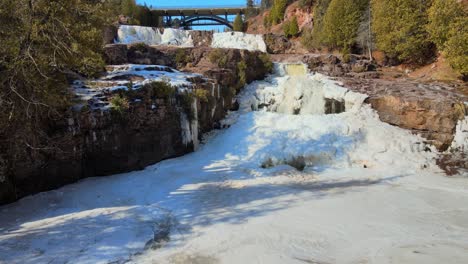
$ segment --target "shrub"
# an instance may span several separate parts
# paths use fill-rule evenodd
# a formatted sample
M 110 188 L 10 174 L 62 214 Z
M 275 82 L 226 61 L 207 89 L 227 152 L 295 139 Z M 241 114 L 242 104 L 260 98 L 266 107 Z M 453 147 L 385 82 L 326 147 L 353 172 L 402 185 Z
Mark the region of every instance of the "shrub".
M 208 102 L 208 91 L 203 89 L 195 89 L 194 92 L 194 96 L 202 102 Z
M 269 72 L 272 72 L 273 68 L 273 63 L 269 55 L 265 53 L 263 53 L 259 55 L 260 60 L 261 60 L 264 65 L 265 69 Z
M 247 69 L 247 65 L 245 61 L 239 61 L 237 65 L 239 80 L 240 80 L 239 83 L 240 86 L 244 86 L 247 82 L 247 75 L 246 71 Z
M 181 64 L 184 65 L 190 62 L 190 59 L 186 50 L 184 49 L 177 49 L 175 57 L 175 60 L 177 64 Z
M 151 95 L 157 98 L 166 99 L 170 98 L 174 96 L 176 91 L 176 88 L 172 87 L 169 83 L 165 82 L 152 82 L 147 84 L 146 84 L 141 88 L 145 89 L 150 92 Z
M 111 99 L 110 102 L 112 109 L 113 110 L 121 114 L 122 114 L 127 110 L 129 109 L 129 104 L 128 99 L 123 96 L 119 94 L 118 95 L 114 95 Z
M 292 20 L 290 21 L 286 21 L 283 25 L 283 30 L 286 37 L 294 37 L 298 35 L 299 33 L 299 28 L 297 20 L 298 19 L 294 16 Z
M 214 49 L 210 52 L 209 57 L 210 62 L 211 62 L 217 65 L 222 68 L 224 68 L 227 66 L 228 62 L 228 58 L 226 53 L 221 49 Z
M 431 53 L 432 48 L 432 44 L 429 39 L 426 29 L 427 19 L 427 10 L 431 0 L 421 0 L 417 1 L 411 0 L 371 0 L 373 14 L 372 18 L 373 30 L 375 37 L 377 48 L 384 52 L 390 58 L 413 63 L 423 63 Z
M 349 52 L 351 47 L 354 45 L 357 33 L 364 11 L 368 4 L 368 0 L 332 0 L 323 19 L 323 36 L 322 41 L 328 46 L 332 48 L 340 48 Z

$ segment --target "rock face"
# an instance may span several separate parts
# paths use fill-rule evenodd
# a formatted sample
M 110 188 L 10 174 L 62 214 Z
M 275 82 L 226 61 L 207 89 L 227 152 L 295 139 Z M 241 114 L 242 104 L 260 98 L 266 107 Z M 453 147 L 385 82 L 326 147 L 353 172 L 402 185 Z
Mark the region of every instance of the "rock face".
M 351 55 L 348 62 L 344 62 L 343 59 L 338 57 L 334 55 L 305 55 L 302 59 L 303 62 L 307 64 L 310 70 L 322 73 L 332 77 L 344 77 L 367 78 L 378 78 L 379 75 L 376 71 L 378 66 L 366 59 L 362 57 L 354 55 Z
M 342 78 L 346 86 L 352 90 L 367 94 L 369 95 L 368 103 L 377 111 L 381 120 L 387 123 L 407 129 L 411 130 L 425 138 L 440 151 L 444 151 L 449 148 L 453 140 L 457 124 L 459 120 L 463 120 L 468 113 L 468 107 L 463 103 L 468 101 L 468 97 L 455 92 L 453 88 L 440 84 L 422 84 L 403 80 L 397 81 L 375 80 L 363 80 L 347 78 Z
M 190 35 L 193 41 L 194 46 L 197 47 L 210 47 L 212 42 L 213 36 L 213 32 L 211 31 L 190 31 Z
M 137 45 L 131 45 L 113 44 L 111 45 L 106 45 L 104 50 L 106 55 L 106 63 L 111 64 L 122 64 L 126 63 L 137 64 L 153 64 L 167 66 L 202 74 L 207 77 L 218 80 L 221 84 L 227 86 L 232 85 L 237 86 L 238 82 L 238 63 L 243 60 L 248 66 L 248 71 L 246 71 L 246 82 L 248 83 L 252 81 L 261 79 L 268 73 L 268 69 L 266 69 L 264 63 L 260 58 L 262 52 L 234 49 L 222 49 L 223 56 L 227 62 L 222 68 L 210 61 L 210 55 L 215 49 L 205 47 L 183 48 Z
M 36 152 L 13 164 L 14 175 L 10 175 L 7 181 L 0 182 L 0 203 L 12 201 L 29 194 L 56 188 L 83 178 L 94 176 L 101 176 L 142 169 L 146 166 L 168 158 L 180 156 L 194 150 L 195 142 L 185 142 L 184 137 L 184 119 L 183 115 L 188 116 L 186 123 L 191 124 L 190 118 L 198 120 L 197 132 L 189 131 L 198 135 L 218 127 L 218 121 L 223 118 L 227 110 L 231 108 L 234 94 L 230 93 L 230 87 L 220 86 L 214 82 L 204 82 L 195 85 L 195 89 L 206 90 L 206 96 L 203 100 L 195 98 L 188 110 L 183 97 L 177 95 L 169 98 L 156 98 L 148 96 L 148 92 L 143 89 L 136 92 L 128 110 L 122 113 L 101 110 L 73 112 L 66 120 L 53 124 L 51 136 L 57 141 L 55 152 Z M 14 182 L 14 190 L 10 187 Z
M 377 110 L 382 121 L 404 128 L 413 130 L 425 138 L 434 145 L 441 151 L 448 149 L 454 138 L 454 132 L 458 121 L 464 118 L 465 112 L 464 105 L 459 102 L 455 102 L 448 100 L 424 99 L 394 95 L 370 97 L 369 102 L 373 108 Z
M 126 63 L 128 60 L 127 55 L 128 51 L 127 49 L 127 45 L 121 44 L 108 44 L 107 46 L 106 44 L 104 51 L 105 59 L 109 64 L 116 65 Z
M 124 111 L 104 110 L 87 107 L 67 113 L 62 120 L 51 120 L 48 129 L 49 138 L 54 142 L 53 149 L 36 150 L 14 161 L 6 160 L 0 154 L 0 204 L 11 202 L 30 194 L 54 189 L 87 177 L 100 176 L 141 169 L 162 160 L 182 155 L 195 150 L 202 134 L 220 126 L 219 122 L 234 105 L 233 99 L 239 86 L 240 73 L 237 66 L 241 60 L 253 66 L 257 70 L 244 73 L 247 82 L 264 78 L 268 71 L 262 61 L 258 57 L 261 53 L 236 50 L 224 50 L 230 62 L 224 69 L 210 63 L 207 57 L 211 49 L 201 49 L 193 54 L 197 61 L 192 62 L 201 66 L 192 69 L 206 74 L 189 80 L 193 85 L 190 92 L 176 93 L 170 96 L 157 96 L 145 88 L 134 90 L 128 99 L 129 105 Z M 172 49 L 161 51 L 154 49 L 143 50 L 139 47 L 124 47 L 120 45 L 110 45 L 105 49 L 109 62 L 119 63 L 128 62 L 141 62 L 146 54 L 150 62 L 160 62 L 164 65 L 176 65 L 175 56 L 178 51 Z M 134 76 L 124 76 L 131 80 Z M 113 94 L 122 93 L 114 90 Z M 123 81 L 119 78 L 112 81 Z
M 264 40 L 267 47 L 267 52 L 271 54 L 282 54 L 286 53 L 290 49 L 292 45 L 288 38 L 282 35 L 270 33 L 264 35 Z

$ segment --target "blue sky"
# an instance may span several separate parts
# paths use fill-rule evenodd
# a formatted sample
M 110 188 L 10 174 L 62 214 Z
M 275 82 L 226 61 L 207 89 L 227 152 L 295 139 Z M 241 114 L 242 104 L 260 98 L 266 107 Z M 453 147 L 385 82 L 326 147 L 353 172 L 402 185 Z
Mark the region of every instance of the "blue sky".
M 189 7 L 198 7 L 223 6 L 234 6 L 245 5 L 246 0 L 225 0 L 221 1 L 217 0 L 137 0 L 137 3 L 142 4 L 147 4 L 148 6 L 152 5 L 154 7 L 174 7 L 178 6 Z

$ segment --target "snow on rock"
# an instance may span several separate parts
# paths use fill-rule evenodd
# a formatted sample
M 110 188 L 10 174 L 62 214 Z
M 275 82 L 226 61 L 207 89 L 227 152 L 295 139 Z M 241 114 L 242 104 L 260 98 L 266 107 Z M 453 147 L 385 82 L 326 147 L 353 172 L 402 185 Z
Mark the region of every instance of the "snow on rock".
M 221 33 L 214 33 L 212 42 L 211 47 L 216 48 L 225 48 L 244 49 L 252 51 L 259 51 L 266 52 L 266 45 L 263 39 L 262 35 L 248 34 L 241 32 L 223 32 Z
M 126 64 L 124 65 L 107 66 L 107 72 L 103 77 L 93 80 L 89 80 L 85 82 L 81 81 L 75 81 L 72 85 L 72 90 L 80 102 L 76 107 L 82 107 L 85 103 L 92 109 L 107 109 L 110 107 L 105 94 L 119 90 L 127 90 L 130 83 L 133 89 L 138 89 L 144 85 L 151 82 L 166 82 L 181 91 L 193 86 L 193 83 L 189 81 L 190 78 L 199 77 L 202 75 L 182 72 L 166 66 L 154 65 L 146 65 Z
M 6 263 L 183 263 L 242 263 L 247 259 L 252 263 L 442 263 L 449 260 L 455 263 L 468 263 L 468 220 L 468 181 L 462 177 L 444 177 L 434 162 L 437 153 L 426 151 L 425 140 L 409 131 L 381 122 L 376 112 L 364 104 L 359 94 L 351 95 L 321 75 L 272 76 L 263 81 L 252 83 L 238 97 L 240 110 L 229 114 L 227 121 L 230 127 L 217 133 L 194 153 L 158 163 L 143 170 L 108 177 L 92 178 L 52 191 L 38 194 L 0 208 L 0 260 Z M 288 102 L 294 106 L 299 99 L 296 95 L 312 96 L 307 89 L 314 90 L 314 95 L 353 101 L 353 106 L 338 114 L 323 115 L 319 108 L 306 107 L 298 114 L 270 111 L 261 102 L 266 102 L 271 106 L 282 104 L 263 100 L 262 96 L 282 99 L 290 92 L 296 96 Z M 170 239 L 155 250 L 147 250 L 157 236 L 168 229 Z M 296 91 L 285 86 L 293 86 L 296 79 Z M 188 119 L 185 128 L 191 130 Z
M 118 30 L 118 36 L 117 43 L 129 44 L 138 43 L 144 43 L 148 45 L 165 45 L 187 47 L 193 47 L 193 42 L 191 37 L 189 31 L 179 29 L 165 28 L 162 34 L 157 28 L 138 26 L 121 25 Z

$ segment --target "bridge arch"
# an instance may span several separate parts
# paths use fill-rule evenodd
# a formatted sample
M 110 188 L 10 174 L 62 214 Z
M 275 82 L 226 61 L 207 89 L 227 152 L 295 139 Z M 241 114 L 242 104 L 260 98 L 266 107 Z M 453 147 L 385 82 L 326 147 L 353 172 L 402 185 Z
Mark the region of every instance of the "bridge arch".
M 216 15 L 195 15 L 183 18 L 180 22 L 182 27 L 187 27 L 195 25 L 193 22 L 200 21 L 206 21 L 206 20 L 215 22 L 221 25 L 222 25 L 226 26 L 233 30 L 233 25 L 228 20 Z

